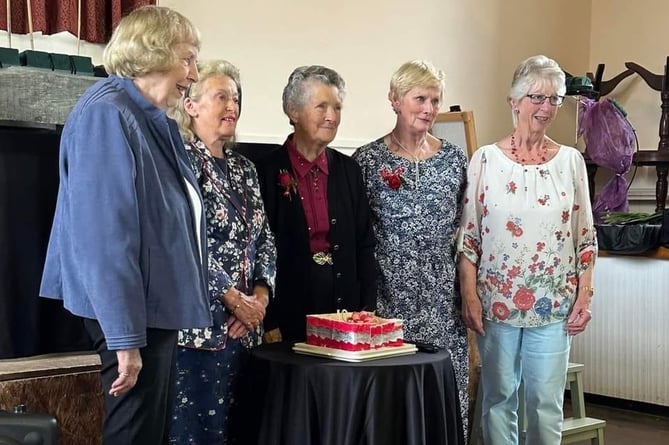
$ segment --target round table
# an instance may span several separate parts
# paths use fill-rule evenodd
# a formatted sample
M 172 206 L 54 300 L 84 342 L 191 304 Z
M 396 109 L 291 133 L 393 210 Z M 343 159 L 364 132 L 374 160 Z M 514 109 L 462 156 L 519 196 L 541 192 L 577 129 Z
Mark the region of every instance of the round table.
M 246 377 L 242 416 L 236 420 L 248 437 L 241 443 L 269 445 L 438 445 L 465 445 L 456 382 L 449 352 L 424 353 L 353 363 L 295 353 L 289 343 L 264 344 L 253 350 L 250 369 Z

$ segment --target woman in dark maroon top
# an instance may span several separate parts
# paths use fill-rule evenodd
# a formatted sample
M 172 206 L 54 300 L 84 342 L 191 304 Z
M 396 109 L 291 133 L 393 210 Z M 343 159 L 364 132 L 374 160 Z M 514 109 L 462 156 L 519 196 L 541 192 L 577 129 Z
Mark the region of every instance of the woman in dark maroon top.
M 376 306 L 376 272 L 373 252 L 375 243 L 371 223 L 371 217 L 359 166 L 351 158 L 328 147 L 336 135 L 340 121 L 345 82 L 334 70 L 320 66 L 297 67 L 291 74 L 283 93 L 283 108 L 294 130 L 282 146 L 259 160 L 256 164 L 268 220 L 275 237 L 278 257 L 275 295 L 267 310 L 265 326 L 269 339 L 297 341 L 305 338 L 305 314 L 335 312 L 340 309 L 351 311 L 374 310 Z

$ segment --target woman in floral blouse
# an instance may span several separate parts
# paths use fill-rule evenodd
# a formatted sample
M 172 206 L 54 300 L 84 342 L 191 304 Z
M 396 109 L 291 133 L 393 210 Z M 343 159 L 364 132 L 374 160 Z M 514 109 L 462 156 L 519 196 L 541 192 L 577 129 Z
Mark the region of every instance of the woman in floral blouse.
M 592 276 L 597 247 L 590 202 L 585 164 L 580 152 L 574 148 L 558 144 L 545 135 L 564 99 L 565 75 L 556 62 L 544 56 L 536 56 L 523 61 L 516 70 L 508 98 L 515 130 L 498 142 L 478 149 L 470 161 L 459 243 L 461 287 L 465 325 L 479 333 L 479 347 L 482 363 L 482 414 L 483 438 L 486 445 L 518 444 L 518 390 L 520 382 L 524 383 L 528 425 L 525 444 L 557 445 L 561 442 L 562 405 L 571 336 L 583 332 L 591 318 L 589 307 L 593 293 Z
M 205 329 L 191 329 L 180 331 L 178 339 L 176 404 L 170 442 L 180 444 L 223 444 L 232 441 L 228 420 L 240 398 L 235 388 L 248 357 L 247 350 L 260 343 L 263 318 L 274 286 L 276 266 L 276 252 L 263 207 L 256 170 L 250 161 L 231 149 L 240 112 L 241 92 L 238 70 L 227 61 L 214 61 L 200 67 L 200 78 L 172 112 L 181 130 L 189 157 L 203 196 L 207 226 L 210 309 L 213 317 L 213 326 Z

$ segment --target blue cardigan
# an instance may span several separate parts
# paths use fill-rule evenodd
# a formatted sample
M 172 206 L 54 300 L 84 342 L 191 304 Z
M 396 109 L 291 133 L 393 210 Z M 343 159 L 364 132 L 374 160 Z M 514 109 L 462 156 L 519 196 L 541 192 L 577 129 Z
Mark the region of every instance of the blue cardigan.
M 146 328 L 175 329 L 211 326 L 207 292 L 205 224 L 197 182 L 191 170 L 175 122 L 146 100 L 130 79 L 111 76 L 89 88 L 74 107 L 62 131 L 59 164 L 60 181 L 56 208 L 40 290 L 41 296 L 62 300 L 69 311 L 76 315 L 98 320 L 110 350 L 137 348 L 146 346 Z M 196 209 L 190 199 L 187 182 L 200 201 L 199 218 L 194 218 Z

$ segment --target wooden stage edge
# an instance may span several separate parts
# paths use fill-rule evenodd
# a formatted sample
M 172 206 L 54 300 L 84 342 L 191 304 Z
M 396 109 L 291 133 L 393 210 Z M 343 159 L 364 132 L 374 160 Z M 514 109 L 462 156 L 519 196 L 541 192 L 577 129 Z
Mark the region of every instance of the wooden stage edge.
M 48 354 L 21 358 L 0 360 L 0 382 L 3 381 L 68 374 L 96 371 L 100 370 L 100 360 L 98 354 L 92 351 L 90 352 L 66 353 Z

